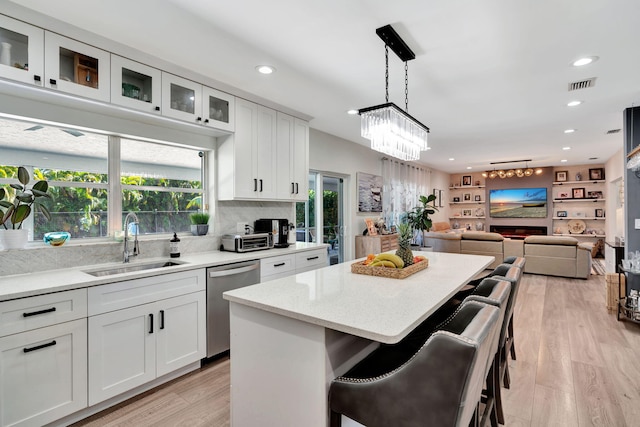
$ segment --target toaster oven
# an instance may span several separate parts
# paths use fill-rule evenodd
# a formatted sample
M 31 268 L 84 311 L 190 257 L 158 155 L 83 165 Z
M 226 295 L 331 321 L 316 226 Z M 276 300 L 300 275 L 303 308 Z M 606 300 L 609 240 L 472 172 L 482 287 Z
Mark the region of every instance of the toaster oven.
M 274 244 L 272 233 L 257 233 L 255 234 L 248 234 L 244 235 L 236 234 L 229 234 L 221 236 L 221 250 L 236 252 L 246 252 L 273 248 Z

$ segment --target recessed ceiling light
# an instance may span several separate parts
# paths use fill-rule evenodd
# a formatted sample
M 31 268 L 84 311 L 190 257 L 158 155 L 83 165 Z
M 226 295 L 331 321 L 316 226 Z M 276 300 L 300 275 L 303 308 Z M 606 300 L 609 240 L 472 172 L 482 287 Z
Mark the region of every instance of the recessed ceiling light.
M 581 101 L 576 100 L 569 102 L 567 105 L 567 106 L 572 107 L 580 105 L 583 102 Z
M 275 68 L 273 66 L 265 65 L 258 65 L 260 66 L 256 66 L 256 69 L 259 73 L 264 74 L 270 74 L 274 72 L 275 72 Z
M 566 134 L 573 133 L 577 130 L 573 129 L 568 129 L 564 130 L 565 135 Z
M 567 146 L 563 147 L 562 146 L 562 150 L 569 151 L 567 150 L 571 150 L 571 147 Z
M 582 66 L 587 65 L 597 60 L 599 58 L 596 56 L 591 56 L 589 57 L 584 57 L 577 60 L 572 63 L 573 66 L 578 67 Z
M 473 167 L 469 166 L 465 168 L 468 170 L 473 169 L 471 168 Z
M 565 159 L 562 159 L 561 162 L 563 163 L 565 163 L 569 160 Z
M 351 109 L 347 111 L 347 114 L 352 115 L 356 115 L 358 114 L 358 110 L 352 109 Z
M 454 159 L 456 158 L 450 158 L 447 160 L 452 161 L 456 160 Z

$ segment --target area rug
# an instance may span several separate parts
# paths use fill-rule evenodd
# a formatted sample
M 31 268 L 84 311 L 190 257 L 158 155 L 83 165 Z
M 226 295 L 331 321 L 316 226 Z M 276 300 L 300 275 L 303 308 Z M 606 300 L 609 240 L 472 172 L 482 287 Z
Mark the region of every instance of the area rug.
M 599 258 L 596 258 L 592 259 L 592 265 L 591 274 L 594 275 L 604 275 L 605 273 L 605 269 L 604 260 Z

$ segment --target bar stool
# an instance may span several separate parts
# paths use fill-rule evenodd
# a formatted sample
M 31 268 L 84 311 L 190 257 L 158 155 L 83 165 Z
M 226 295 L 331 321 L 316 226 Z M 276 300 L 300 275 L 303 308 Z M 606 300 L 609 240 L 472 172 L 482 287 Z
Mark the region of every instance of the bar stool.
M 487 360 L 491 357 L 493 340 L 498 330 L 499 308 L 475 301 L 470 301 L 462 305 L 443 330 L 435 331 L 421 348 L 401 366 L 385 365 L 382 353 L 377 350 L 365 358 L 348 372 L 332 381 L 329 392 L 329 405 L 331 412 L 331 427 L 341 427 L 341 414 L 369 427 L 457 426 L 467 426 L 478 418 L 477 412 L 486 375 Z
M 509 307 L 510 297 L 512 289 L 510 282 L 493 278 L 486 278 L 477 286 L 473 294 L 467 297 L 464 301 L 477 301 L 496 306 L 500 309 L 501 316 L 499 320 L 499 332 L 496 336 L 495 343 L 495 351 L 489 376 L 487 378 L 487 393 L 484 412 L 481 425 L 485 425 L 486 419 L 495 414 L 497 419 L 490 418 L 493 427 L 498 423 L 504 424 L 504 415 L 502 406 L 500 382 L 500 364 L 502 352 L 502 348 L 505 342 L 508 319 L 506 315 Z M 495 405 L 495 411 L 492 411 L 492 405 Z
M 524 257 L 510 256 L 506 258 L 505 257 L 502 263 L 505 264 L 510 264 L 519 268 L 524 272 L 524 268 L 525 264 L 526 261 Z

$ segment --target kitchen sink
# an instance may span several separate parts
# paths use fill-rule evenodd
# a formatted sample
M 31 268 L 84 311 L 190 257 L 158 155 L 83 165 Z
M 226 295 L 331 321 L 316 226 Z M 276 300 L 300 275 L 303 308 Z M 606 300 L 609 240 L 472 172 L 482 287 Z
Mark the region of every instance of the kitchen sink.
M 98 277 L 114 275 L 160 268 L 172 267 L 173 266 L 183 265 L 185 263 L 170 261 L 157 261 L 159 262 L 137 264 L 137 263 L 95 270 L 86 270 L 84 272 L 93 276 Z

